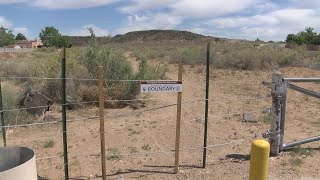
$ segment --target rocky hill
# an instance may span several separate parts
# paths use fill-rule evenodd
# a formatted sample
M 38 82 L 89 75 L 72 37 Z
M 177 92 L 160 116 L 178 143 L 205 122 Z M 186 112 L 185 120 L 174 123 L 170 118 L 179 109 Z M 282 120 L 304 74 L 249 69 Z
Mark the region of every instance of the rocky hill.
M 129 32 L 123 35 L 117 35 L 113 37 L 98 37 L 98 41 L 102 44 L 113 43 L 136 43 L 157 42 L 192 42 L 215 41 L 222 41 L 227 39 L 209 36 L 205 36 L 200 34 L 193 33 L 188 31 L 170 30 L 147 30 L 145 31 L 139 31 Z M 72 45 L 77 46 L 81 46 L 85 45 L 89 41 L 90 37 L 88 37 L 70 36 Z

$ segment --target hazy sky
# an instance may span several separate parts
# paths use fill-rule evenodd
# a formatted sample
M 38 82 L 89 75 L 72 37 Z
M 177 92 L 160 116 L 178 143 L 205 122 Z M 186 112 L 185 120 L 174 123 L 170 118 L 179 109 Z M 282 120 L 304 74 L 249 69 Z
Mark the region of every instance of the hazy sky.
M 20 32 L 25 34 L 30 38 L 34 38 L 38 37 L 40 31 L 44 26 L 52 25 L 59 29 L 62 34 L 83 36 L 89 34 L 86 27 L 93 27 L 97 36 L 104 36 L 122 34 L 130 31 L 154 29 L 172 29 L 185 30 L 208 35 L 231 38 L 244 39 L 284 40 L 288 33 L 296 33 L 308 26 L 314 27 L 320 33 L 320 0 L 0 0 L 0 25 L 12 29 L 14 33 Z

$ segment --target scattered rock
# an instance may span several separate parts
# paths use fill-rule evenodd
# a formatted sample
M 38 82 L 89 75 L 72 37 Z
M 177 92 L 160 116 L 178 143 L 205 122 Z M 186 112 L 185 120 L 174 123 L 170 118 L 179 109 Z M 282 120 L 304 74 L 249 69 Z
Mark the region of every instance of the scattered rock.
M 270 157 L 270 159 L 269 157 L 270 161 L 274 161 L 278 158 L 276 157 Z
M 80 97 L 73 97 L 67 96 L 66 99 L 66 107 L 68 110 L 72 110 L 79 109 L 84 107 L 84 105 L 80 103 L 82 101 Z
M 270 113 L 271 112 L 271 108 L 264 107 L 264 109 L 263 107 L 261 112 L 265 114 Z
M 244 114 L 243 112 L 243 122 L 257 122 L 257 120 L 254 114 L 249 112 L 245 112 Z
M 125 105 L 134 110 L 146 107 L 145 104 L 145 102 L 141 101 L 131 101 L 133 102 L 129 101 L 128 102 L 124 102 Z
M 19 102 L 20 107 L 26 108 L 26 111 L 30 113 L 30 114 L 39 115 L 39 116 L 44 115 L 45 111 L 49 111 L 50 107 L 53 103 L 53 100 L 40 93 L 40 92 L 32 88 L 29 88 L 20 99 L 20 104 Z
M 269 88 L 271 88 L 271 82 L 262 81 L 261 84 L 266 87 Z

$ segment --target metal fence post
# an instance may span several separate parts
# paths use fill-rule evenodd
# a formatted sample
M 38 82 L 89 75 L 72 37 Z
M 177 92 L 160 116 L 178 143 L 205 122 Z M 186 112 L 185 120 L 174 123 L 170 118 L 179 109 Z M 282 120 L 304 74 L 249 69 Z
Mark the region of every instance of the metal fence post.
M 280 148 L 280 138 L 281 140 L 280 134 L 281 128 L 280 130 L 281 116 L 281 100 L 283 96 L 284 89 L 283 82 L 283 78 L 281 73 L 279 72 L 274 72 L 272 76 L 272 87 L 271 91 L 272 97 L 272 105 L 271 114 L 272 118 L 271 127 L 269 134 L 270 150 L 271 155 L 277 156 L 279 154 Z
M 67 139 L 67 132 L 66 113 L 66 48 L 63 48 L 63 55 L 61 65 L 61 94 L 62 118 L 62 122 L 63 140 L 64 160 L 64 164 L 65 180 L 67 180 L 69 179 L 68 166 L 68 158 Z
M 280 130 L 280 151 L 284 150 L 283 149 L 284 143 L 283 144 L 284 140 L 284 135 L 285 123 L 286 107 L 287 88 L 287 81 L 283 81 L 284 85 L 283 83 L 284 90 L 283 88 L 283 95 L 281 99 L 281 113 Z
M 1 79 L 0 80 L 0 111 L 1 121 L 2 131 L 2 135 L 4 147 L 6 147 L 6 128 L 4 127 L 5 125 L 4 114 L 3 109 L 2 94 Z
M 210 75 L 209 77 L 210 61 L 210 43 L 208 43 L 207 46 L 207 51 L 206 68 L 206 88 L 205 105 L 205 119 L 204 134 L 204 138 L 203 155 L 203 168 L 207 167 L 206 166 L 207 147 L 207 141 L 208 123 L 208 114 L 209 96 L 209 81 Z
M 100 126 L 100 132 L 101 150 L 101 154 L 102 172 L 102 179 L 105 180 L 106 180 L 106 165 L 105 146 L 105 140 L 104 121 L 104 104 L 105 98 L 104 91 L 103 72 L 103 66 L 99 66 L 98 73 L 98 85 L 99 103 L 99 108 Z

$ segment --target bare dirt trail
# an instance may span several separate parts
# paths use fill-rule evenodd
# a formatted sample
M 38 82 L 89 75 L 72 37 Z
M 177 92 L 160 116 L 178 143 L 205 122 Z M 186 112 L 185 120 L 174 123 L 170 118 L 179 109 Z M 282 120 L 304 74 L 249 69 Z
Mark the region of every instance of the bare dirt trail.
M 123 55 L 127 60 L 128 61 L 131 63 L 132 67 L 134 72 L 138 72 L 139 68 L 139 60 L 135 57 L 131 51 L 127 51 L 123 53 Z
M 135 110 L 128 107 L 120 109 L 106 109 L 105 122 L 107 157 L 107 169 L 108 179 L 228 179 L 232 180 L 241 179 L 248 179 L 250 145 L 254 139 L 261 138 L 261 134 L 270 128 L 270 124 L 261 120 L 261 109 L 271 107 L 270 90 L 262 85 L 261 81 L 270 81 L 272 72 L 252 71 L 211 70 L 209 115 L 208 156 L 208 164 L 206 169 L 200 168 L 202 161 L 202 155 L 204 116 L 205 75 L 202 67 L 184 66 L 182 95 L 184 104 L 182 106 L 180 169 L 179 174 L 173 174 L 174 155 L 173 151 L 175 139 L 176 106 L 149 110 L 155 108 L 176 103 L 177 94 L 173 93 L 165 93 L 151 94 L 146 97 L 154 99 L 146 102 L 145 107 Z M 95 119 L 68 123 L 68 143 L 70 176 L 76 179 L 100 179 L 101 173 L 99 127 L 99 122 Z M 52 156 L 57 156 L 57 158 L 49 159 L 38 159 L 37 166 L 39 175 L 51 179 L 63 179 L 63 167 L 61 125 L 56 124 L 30 128 L 15 129 L 8 141 L 8 145 L 18 145 L 31 147 L 35 150 L 38 158 Z M 288 108 L 285 142 L 305 137 L 319 135 L 320 125 L 320 104 L 318 99 L 307 97 L 297 92 L 289 91 Z M 280 180 L 302 179 L 306 177 L 313 180 L 320 179 L 319 163 L 320 155 L 320 142 L 314 142 L 301 147 L 311 147 L 310 155 L 298 156 L 302 160 L 301 164 L 295 164 L 295 157 L 289 152 L 284 152 L 278 157 L 270 159 L 269 180 Z M 298 77 L 319 76 L 319 71 L 302 68 L 285 68 L 279 70 L 289 77 Z M 96 116 L 97 108 L 93 107 L 75 111 L 68 111 L 68 118 L 73 119 Z M 255 123 L 242 122 L 242 112 L 252 112 L 259 121 Z M 172 80 L 177 78 L 177 65 L 169 64 L 167 77 Z M 44 144 L 51 139 L 56 142 L 53 147 L 44 148 Z M 308 88 L 319 90 L 319 84 L 303 84 Z M 51 116 L 60 118 L 59 112 L 51 112 Z M 132 61 L 137 68 L 138 62 L 132 57 Z M 131 57 L 129 52 L 125 57 Z M 189 102 L 194 100 L 203 100 L 199 101 Z

